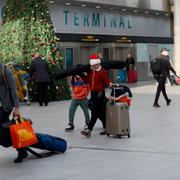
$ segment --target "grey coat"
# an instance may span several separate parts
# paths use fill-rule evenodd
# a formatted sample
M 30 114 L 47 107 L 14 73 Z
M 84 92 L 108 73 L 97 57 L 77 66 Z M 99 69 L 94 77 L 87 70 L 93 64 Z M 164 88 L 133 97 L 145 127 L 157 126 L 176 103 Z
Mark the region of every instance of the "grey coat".
M 34 59 L 31 65 L 30 73 L 31 77 L 35 76 L 34 77 L 36 83 L 47 82 L 49 81 L 48 69 L 48 65 L 46 61 L 40 58 L 36 58 L 35 61 Z
M 9 111 L 13 109 L 13 107 L 19 107 L 19 100 L 18 98 L 16 84 L 13 73 L 12 72 L 7 66 L 5 69 L 5 75 L 7 80 L 8 86 L 8 88 L 4 80 L 3 75 L 3 69 L 4 65 L 0 63 L 0 98 L 2 102 L 2 104 L 4 111 Z

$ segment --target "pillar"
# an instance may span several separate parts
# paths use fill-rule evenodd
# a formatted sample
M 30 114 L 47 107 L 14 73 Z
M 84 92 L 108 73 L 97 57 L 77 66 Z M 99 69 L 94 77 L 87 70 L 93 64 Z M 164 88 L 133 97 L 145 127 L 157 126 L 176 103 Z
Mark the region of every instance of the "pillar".
M 178 74 L 180 75 L 180 0 L 174 0 L 174 66 L 177 73 Z

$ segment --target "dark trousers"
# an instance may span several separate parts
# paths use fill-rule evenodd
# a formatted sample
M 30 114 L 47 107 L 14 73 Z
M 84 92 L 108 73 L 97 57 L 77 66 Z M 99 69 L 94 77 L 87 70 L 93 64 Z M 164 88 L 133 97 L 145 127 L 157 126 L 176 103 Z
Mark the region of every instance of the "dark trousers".
M 166 93 L 166 89 L 165 85 L 166 81 L 166 77 L 156 77 L 156 79 L 158 82 L 158 86 L 157 87 L 155 99 L 154 103 L 157 104 L 160 96 L 161 91 L 162 92 L 164 97 L 167 103 L 168 99 L 169 101 L 167 94 Z
M 88 127 L 89 130 L 92 131 L 95 124 L 98 118 L 102 123 L 103 125 L 104 130 L 106 127 L 106 104 L 103 104 L 99 107 L 94 108 L 91 112 L 91 117 Z
M 0 145 L 1 145 L 5 147 L 11 146 L 12 144 L 10 134 L 9 128 L 3 128 L 1 127 L 0 130 L 1 131 L 0 134 L 1 134 L 1 136 L 4 131 L 4 136 L 2 137 L 0 137 Z M 7 112 L 4 111 L 2 107 L 0 107 L 0 126 L 3 126 L 2 125 L 2 124 L 10 121 L 9 118 L 10 113 L 11 115 L 12 110 Z M 19 152 L 18 153 L 24 152 L 26 150 L 23 148 L 19 148 L 21 149 L 15 149 Z
M 43 102 L 46 106 L 48 103 L 48 88 L 47 90 L 48 86 L 48 83 L 46 82 L 42 82 L 40 83 L 36 83 L 37 88 L 37 92 L 39 105 L 43 105 Z
M 91 100 L 93 103 L 93 107 L 91 109 L 91 117 L 88 127 L 88 129 L 92 131 L 95 124 L 98 118 L 99 119 L 100 119 L 102 123 L 104 128 L 106 128 L 106 108 L 107 98 L 105 96 L 105 92 L 103 91 L 99 92 L 91 92 Z

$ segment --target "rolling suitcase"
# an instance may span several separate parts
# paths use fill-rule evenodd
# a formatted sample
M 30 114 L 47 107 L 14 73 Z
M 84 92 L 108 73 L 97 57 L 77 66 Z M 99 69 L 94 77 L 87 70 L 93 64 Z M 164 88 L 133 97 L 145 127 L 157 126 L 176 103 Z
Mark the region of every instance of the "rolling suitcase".
M 127 75 L 126 70 L 122 69 L 120 69 L 117 77 L 117 81 L 120 82 L 126 82 L 127 80 Z
M 138 82 L 137 81 L 137 71 L 135 70 L 129 70 L 128 73 L 128 83 Z
M 121 136 L 125 136 L 127 135 L 130 139 L 130 121 L 129 112 L 129 108 L 128 104 L 123 102 L 124 103 L 116 103 L 112 101 L 112 102 L 107 103 L 106 108 L 106 132 L 108 137 L 111 135 L 115 135 L 121 138 Z M 115 93 L 115 88 L 117 87 L 113 87 L 114 91 L 114 95 Z

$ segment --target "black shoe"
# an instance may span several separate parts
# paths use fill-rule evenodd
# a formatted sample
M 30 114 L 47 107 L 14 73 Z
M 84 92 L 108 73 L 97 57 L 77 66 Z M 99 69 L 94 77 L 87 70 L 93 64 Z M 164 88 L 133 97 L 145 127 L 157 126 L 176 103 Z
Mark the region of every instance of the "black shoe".
M 22 151 L 24 152 L 18 152 L 18 156 L 14 161 L 14 163 L 19 163 L 23 161 L 23 159 L 25 159 L 28 155 L 27 151 Z
M 171 102 L 171 99 L 168 99 L 167 104 L 167 106 L 169 106 Z
M 106 130 L 105 130 L 101 132 L 100 131 L 100 135 L 106 135 Z
M 74 125 L 69 124 L 65 129 L 65 131 L 70 131 L 74 130 Z
M 157 108 L 161 106 L 157 103 L 155 103 L 154 102 L 153 107 L 156 107 Z

